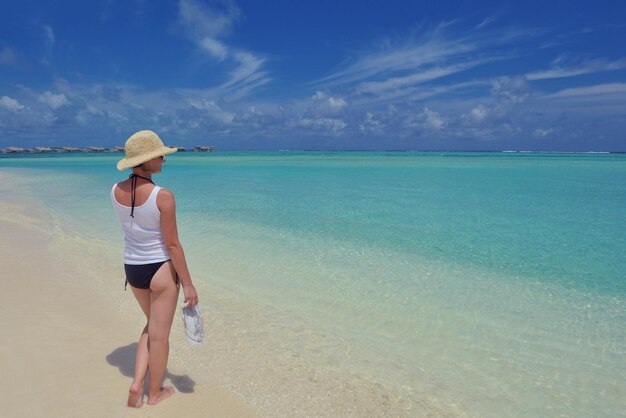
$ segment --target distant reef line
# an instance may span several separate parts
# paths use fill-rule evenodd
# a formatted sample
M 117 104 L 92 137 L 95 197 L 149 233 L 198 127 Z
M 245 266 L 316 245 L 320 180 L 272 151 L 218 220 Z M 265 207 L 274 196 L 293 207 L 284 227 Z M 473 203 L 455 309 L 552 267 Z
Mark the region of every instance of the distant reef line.
M 9 147 L 0 149 L 0 154 L 10 154 L 33 153 L 119 153 L 124 152 L 124 148 L 118 146 L 111 148 L 96 147 L 92 146 L 86 147 L 42 147 L 24 148 L 11 146 Z M 180 152 L 215 152 L 216 148 L 212 146 L 197 146 L 189 148 L 177 146 L 173 146 Z

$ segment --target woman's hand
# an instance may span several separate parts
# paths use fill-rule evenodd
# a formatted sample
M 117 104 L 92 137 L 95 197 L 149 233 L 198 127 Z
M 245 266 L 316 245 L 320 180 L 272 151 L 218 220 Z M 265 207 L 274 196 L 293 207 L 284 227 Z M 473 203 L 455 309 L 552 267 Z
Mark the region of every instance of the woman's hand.
M 184 301 L 187 307 L 192 307 L 198 304 L 198 295 L 196 290 L 194 286 L 191 283 L 187 285 L 183 285 Z

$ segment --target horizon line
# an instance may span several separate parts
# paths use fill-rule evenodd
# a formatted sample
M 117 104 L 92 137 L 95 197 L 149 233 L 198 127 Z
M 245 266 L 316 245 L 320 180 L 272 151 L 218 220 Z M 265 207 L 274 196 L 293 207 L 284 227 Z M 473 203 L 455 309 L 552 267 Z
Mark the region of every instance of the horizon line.
M 477 153 L 585 153 L 625 154 L 626 150 L 580 150 L 576 151 L 555 149 L 551 150 L 527 149 L 428 149 L 317 149 L 315 148 L 309 149 L 223 149 L 219 150 L 214 147 L 197 145 L 198 146 L 184 147 L 171 146 L 182 152 L 275 152 L 454 152 Z M 4 148 L 0 148 L 0 155 L 27 154 L 69 154 L 76 153 L 89 154 L 112 153 L 124 153 L 124 148 L 119 146 L 110 148 L 90 146 L 82 147 L 72 147 L 66 146 L 56 147 L 33 147 L 25 148 L 13 146 Z M 41 148 L 44 150 L 37 150 L 37 148 Z

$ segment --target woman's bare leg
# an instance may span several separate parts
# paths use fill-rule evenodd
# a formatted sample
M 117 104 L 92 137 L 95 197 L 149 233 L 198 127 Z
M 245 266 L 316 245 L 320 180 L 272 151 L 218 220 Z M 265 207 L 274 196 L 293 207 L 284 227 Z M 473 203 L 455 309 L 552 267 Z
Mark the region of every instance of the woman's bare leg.
M 133 381 L 129 390 L 128 406 L 138 408 L 143 405 L 143 396 L 146 372 L 147 373 L 149 357 L 148 342 L 148 324 L 146 324 L 139 339 L 137 347 L 135 363 L 135 372 Z M 148 321 L 150 314 L 150 290 L 131 287 L 132 291 Z
M 148 327 L 149 349 L 149 368 L 150 378 L 148 394 L 148 404 L 153 405 L 171 396 L 174 392 L 174 388 L 161 386 L 163 381 L 169 353 L 169 335 L 178 297 L 178 287 L 176 283 L 176 273 L 171 262 L 167 262 L 157 271 L 152 280 L 150 288 L 150 315 Z

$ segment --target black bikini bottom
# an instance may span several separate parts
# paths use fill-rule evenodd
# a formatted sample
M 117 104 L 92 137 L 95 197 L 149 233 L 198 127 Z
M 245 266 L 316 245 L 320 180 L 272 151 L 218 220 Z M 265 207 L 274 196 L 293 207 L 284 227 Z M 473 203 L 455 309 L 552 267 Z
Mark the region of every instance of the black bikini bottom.
M 124 264 L 126 276 L 125 290 L 128 283 L 133 287 L 143 289 L 149 289 L 152 278 L 162 265 L 170 260 L 163 261 L 149 264 L 135 265 Z

